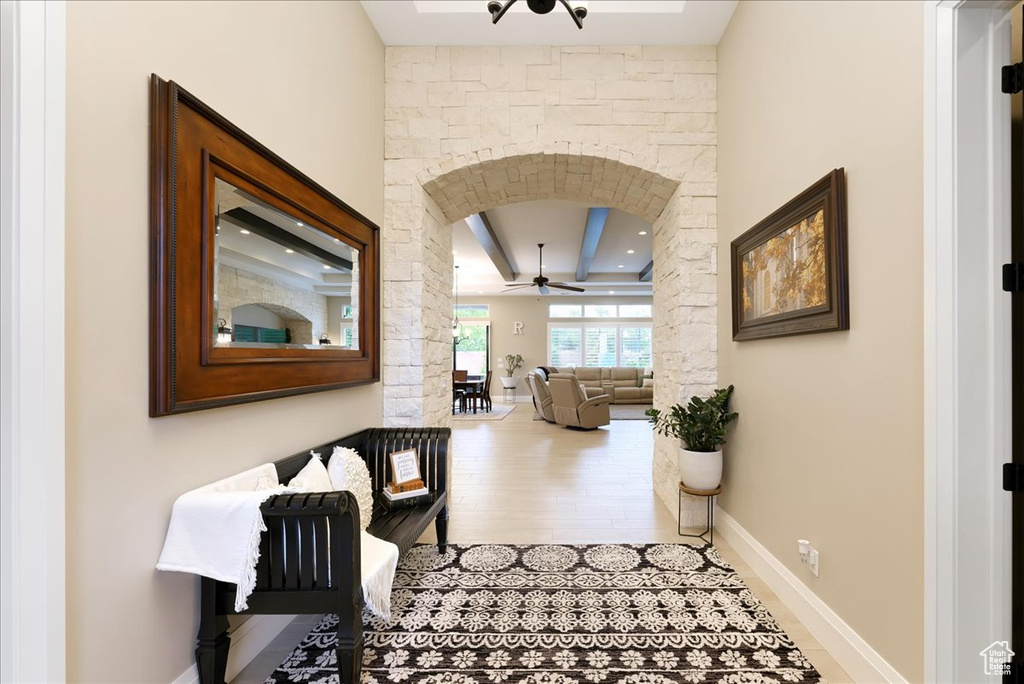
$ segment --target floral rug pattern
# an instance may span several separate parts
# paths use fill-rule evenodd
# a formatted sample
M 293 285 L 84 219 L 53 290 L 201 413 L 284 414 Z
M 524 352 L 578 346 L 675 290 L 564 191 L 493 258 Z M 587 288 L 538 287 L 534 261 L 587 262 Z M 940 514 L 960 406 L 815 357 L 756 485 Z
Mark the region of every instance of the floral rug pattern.
M 412 684 L 582 684 L 589 683 L 628 684 L 820 682 L 821 678 L 768 612 L 713 547 L 678 544 L 607 544 L 601 545 L 452 545 L 442 557 L 433 545 L 416 545 L 400 563 L 392 596 L 392 620 L 386 621 L 364 614 L 365 636 L 362 684 L 401 682 Z M 267 681 L 271 683 L 335 684 L 338 680 L 335 650 L 336 616 L 327 615 Z

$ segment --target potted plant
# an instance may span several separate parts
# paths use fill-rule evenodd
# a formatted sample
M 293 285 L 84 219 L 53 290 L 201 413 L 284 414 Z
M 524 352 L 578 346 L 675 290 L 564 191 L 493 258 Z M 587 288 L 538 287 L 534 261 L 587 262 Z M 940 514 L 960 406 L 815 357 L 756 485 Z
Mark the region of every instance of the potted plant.
M 505 369 L 506 375 L 500 378 L 504 388 L 508 389 L 512 389 L 517 387 L 518 380 L 514 376 L 515 371 L 521 368 L 523 363 L 523 357 L 519 354 L 507 354 L 505 357 Z
M 738 413 L 728 411 L 734 388 L 731 384 L 727 389 L 716 389 L 710 398 L 704 399 L 693 395 L 686 407 L 676 403 L 665 412 L 653 408 L 646 411 L 655 432 L 680 439 L 678 459 L 682 482 L 688 487 L 701 490 L 714 490 L 720 485 L 722 472 L 722 447 L 725 443 L 729 425 L 738 418 Z

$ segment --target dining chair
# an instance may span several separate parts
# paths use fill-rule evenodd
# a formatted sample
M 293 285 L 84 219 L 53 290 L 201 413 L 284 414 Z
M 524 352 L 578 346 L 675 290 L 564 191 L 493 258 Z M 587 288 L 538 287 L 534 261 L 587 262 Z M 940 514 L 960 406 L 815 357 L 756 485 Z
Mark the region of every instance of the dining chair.
M 490 388 L 492 375 L 492 371 L 488 370 L 486 374 L 484 382 L 469 392 L 468 396 L 475 401 L 479 400 L 482 404 L 485 411 L 490 412 L 492 409 L 492 401 L 490 395 Z
M 452 396 L 452 411 L 454 414 L 456 401 L 458 402 L 461 412 L 466 412 L 466 398 L 467 392 L 463 389 L 453 389 Z M 468 378 L 468 371 L 464 370 L 452 370 L 452 376 L 453 382 L 465 382 Z

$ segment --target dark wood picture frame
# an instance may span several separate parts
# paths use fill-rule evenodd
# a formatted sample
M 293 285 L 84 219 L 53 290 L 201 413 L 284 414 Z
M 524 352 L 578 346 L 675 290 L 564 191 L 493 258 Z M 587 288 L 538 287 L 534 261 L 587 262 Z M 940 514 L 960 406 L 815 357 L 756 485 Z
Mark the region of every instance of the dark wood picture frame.
M 154 74 L 151 79 L 151 149 L 150 416 L 159 416 L 377 382 L 380 378 L 380 345 L 379 230 L 377 226 L 172 81 L 165 81 Z M 298 218 L 329 237 L 336 238 L 359 250 L 359 349 L 235 348 L 215 345 L 213 236 L 215 229 L 212 192 L 215 177 L 227 178 L 269 205 Z
M 838 167 L 766 218 L 731 242 L 733 340 L 738 341 L 849 329 L 849 299 L 847 249 L 847 213 L 844 169 Z M 824 301 L 818 304 L 757 317 L 746 317 L 744 309 L 744 259 L 756 249 L 799 225 L 802 221 L 816 217 L 819 212 L 823 212 Z

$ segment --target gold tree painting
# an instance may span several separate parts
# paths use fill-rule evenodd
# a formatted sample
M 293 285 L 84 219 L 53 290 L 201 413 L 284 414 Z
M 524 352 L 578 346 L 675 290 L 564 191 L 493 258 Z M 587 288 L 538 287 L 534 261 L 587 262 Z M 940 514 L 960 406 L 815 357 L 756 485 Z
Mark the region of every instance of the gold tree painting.
M 750 320 L 818 307 L 827 304 L 828 281 L 826 267 L 825 222 L 824 208 L 812 214 L 744 254 L 742 258 L 742 320 Z

